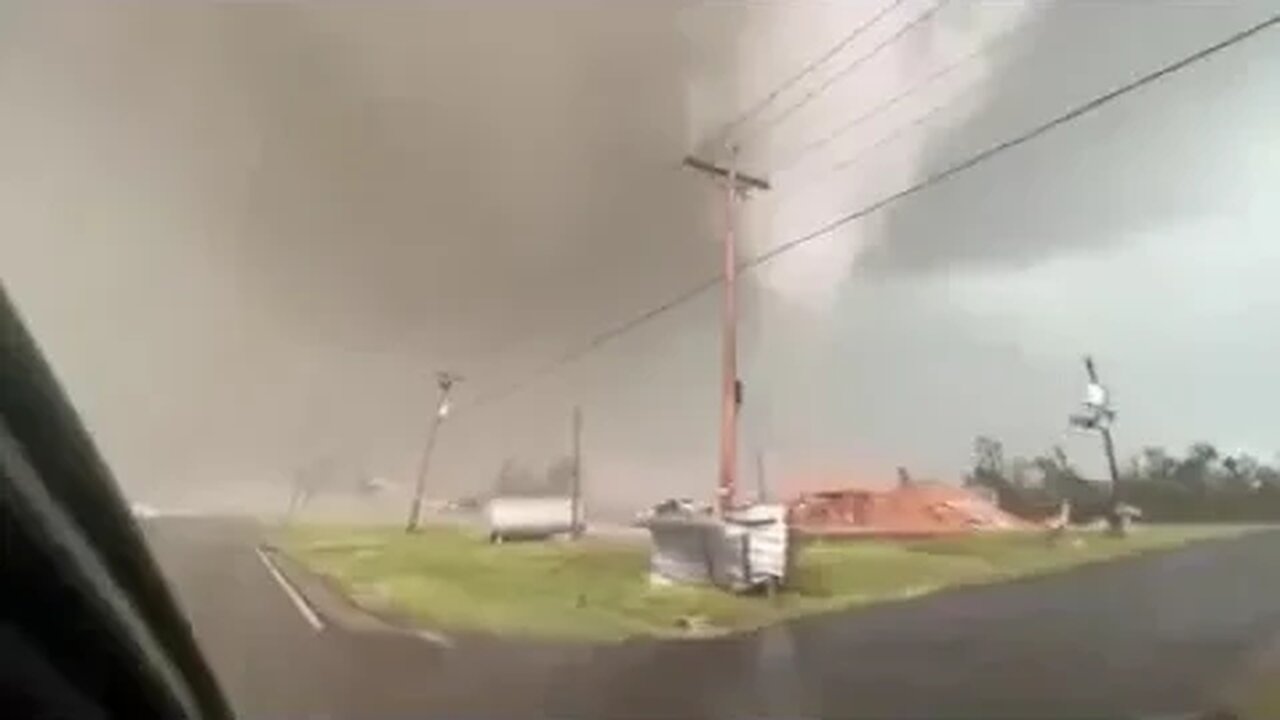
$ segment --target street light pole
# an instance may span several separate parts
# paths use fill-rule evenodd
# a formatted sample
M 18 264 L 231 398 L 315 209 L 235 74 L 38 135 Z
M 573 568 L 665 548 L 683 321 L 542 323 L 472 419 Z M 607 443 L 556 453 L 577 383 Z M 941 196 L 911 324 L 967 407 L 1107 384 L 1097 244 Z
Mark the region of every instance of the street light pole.
M 418 530 L 427 474 L 439 427 L 448 413 L 448 400 L 452 387 L 462 380 L 461 376 L 448 372 L 437 372 L 437 383 L 439 390 L 436 409 L 430 424 L 422 456 L 419 464 L 411 506 L 405 529 L 407 534 Z
M 1111 486 L 1107 502 L 1107 518 L 1110 531 L 1117 535 L 1125 535 L 1127 523 L 1121 501 L 1121 480 L 1115 453 L 1114 441 L 1110 428 L 1116 414 L 1110 403 L 1109 394 L 1101 382 L 1092 356 L 1085 356 L 1084 363 L 1088 379 L 1088 385 L 1084 414 L 1071 416 L 1071 424 L 1086 430 L 1097 430 L 1101 436 L 1111 482 Z
M 737 473 L 737 417 L 742 398 L 742 387 L 737 372 L 737 295 L 736 291 L 737 263 L 735 228 L 735 209 L 738 195 L 750 189 L 768 190 L 770 186 L 766 180 L 740 173 L 737 168 L 737 148 L 730 145 L 728 167 L 724 167 L 689 156 L 684 159 L 684 165 L 723 179 L 725 194 L 725 228 L 723 238 L 723 277 L 720 446 L 717 507 L 721 514 L 731 510 L 735 502 Z
M 1118 509 L 1120 496 L 1119 487 L 1121 481 L 1116 458 L 1113 438 L 1110 430 L 1111 420 L 1114 415 L 1109 403 L 1109 398 L 1103 397 L 1104 404 L 1100 407 L 1100 413 L 1105 416 L 1099 424 L 1111 482 L 1110 505 L 1112 513 Z M 1086 356 L 1084 361 L 1091 386 L 1102 387 L 1092 356 Z

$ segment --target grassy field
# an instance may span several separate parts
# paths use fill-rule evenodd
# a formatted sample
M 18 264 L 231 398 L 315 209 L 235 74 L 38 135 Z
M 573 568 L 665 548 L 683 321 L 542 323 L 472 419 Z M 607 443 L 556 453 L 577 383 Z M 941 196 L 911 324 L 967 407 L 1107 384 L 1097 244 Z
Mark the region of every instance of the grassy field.
M 923 541 L 813 542 L 803 548 L 790 589 L 773 599 L 735 596 L 700 587 L 650 587 L 647 579 L 648 549 L 640 545 L 601 541 L 489 544 L 479 532 L 437 526 L 411 536 L 395 528 L 310 525 L 290 528 L 277 539 L 281 547 L 315 571 L 334 580 L 359 604 L 371 610 L 392 610 L 434 629 L 582 640 L 617 640 L 639 635 L 678 636 L 687 633 L 678 627 L 680 618 L 697 617 L 717 631 L 749 629 L 794 616 L 919 595 L 948 586 L 986 582 L 1046 572 L 1245 530 L 1227 527 L 1144 527 L 1125 540 L 1110 539 L 1098 533 L 1080 533 L 1051 548 L 1040 534 L 1007 533 Z
M 1265 678 L 1259 678 L 1254 686 L 1231 708 L 1246 720 L 1266 720 L 1280 717 L 1280 674 Z

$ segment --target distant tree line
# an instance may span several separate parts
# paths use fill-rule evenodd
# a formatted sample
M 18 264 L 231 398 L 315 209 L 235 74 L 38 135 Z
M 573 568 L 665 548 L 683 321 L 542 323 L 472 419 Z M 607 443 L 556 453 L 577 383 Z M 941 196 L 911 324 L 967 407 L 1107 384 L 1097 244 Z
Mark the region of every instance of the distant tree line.
M 290 518 L 318 496 L 340 494 L 370 495 L 378 491 L 379 486 L 356 465 L 350 462 L 344 462 L 331 455 L 322 455 L 314 458 L 295 469 L 291 478 L 291 493 L 287 514 Z
M 1261 522 L 1280 521 L 1280 468 L 1265 463 L 1248 454 L 1224 454 L 1208 442 L 1196 442 L 1179 456 L 1158 447 L 1148 447 L 1121 463 L 1118 499 L 1141 510 L 1143 519 L 1150 522 Z M 1099 516 L 1108 506 L 1112 489 L 1109 479 L 1085 478 L 1069 460 L 1060 446 L 1034 457 L 1006 457 L 1000 440 L 980 435 L 974 442 L 974 467 L 964 480 L 966 485 L 988 491 L 1005 511 L 1027 518 L 1043 518 L 1058 512 L 1065 500 L 1070 505 L 1072 522 L 1083 522 Z

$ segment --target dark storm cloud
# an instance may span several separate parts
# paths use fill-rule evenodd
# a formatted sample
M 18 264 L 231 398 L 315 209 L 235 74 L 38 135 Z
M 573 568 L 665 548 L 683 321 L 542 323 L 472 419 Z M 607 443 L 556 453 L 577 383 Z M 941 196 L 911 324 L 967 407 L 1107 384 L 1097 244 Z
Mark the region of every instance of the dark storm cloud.
M 1058 254 L 1102 247 L 1133 233 L 1175 224 L 1213 209 L 1221 199 L 1205 188 L 1223 183 L 1237 159 L 1222 155 L 1223 146 L 1212 137 L 1233 131 L 1231 123 L 1243 123 L 1257 131 L 1267 120 L 1247 114 L 1223 117 L 1219 108 L 1248 106 L 1235 80 L 1251 62 L 1251 49 L 1241 46 L 1161 80 L 965 172 L 964 180 L 944 181 L 891 208 L 882 236 L 856 264 L 869 273 L 950 270 L 972 265 L 1025 266 Z M 997 54 L 976 109 L 954 125 L 930 132 L 917 167 L 917 178 L 937 172 L 1106 92 L 1249 26 L 1275 9 L 1256 2 L 1230 6 L 1189 4 L 1161 11 L 1157 43 L 1149 13 L 1142 4 L 1036 3 L 1008 49 Z M 944 16 L 963 25 L 963 15 Z
M 580 333 L 582 324 L 598 320 L 589 300 L 608 287 L 624 296 L 643 292 L 626 278 L 652 276 L 670 265 L 677 276 L 699 246 L 688 230 L 698 225 L 699 197 L 673 168 L 687 132 L 682 78 L 687 61 L 673 5 L 628 9 L 566 5 L 552 10 L 444 5 L 393 9 L 375 15 L 292 6 L 237 13 L 221 25 L 223 59 L 237 69 L 230 80 L 246 94 L 262 148 L 243 189 L 242 230 L 237 243 L 242 268 L 285 306 L 307 317 L 334 317 L 369 342 L 411 343 L 458 356 L 496 347 L 537 334 Z

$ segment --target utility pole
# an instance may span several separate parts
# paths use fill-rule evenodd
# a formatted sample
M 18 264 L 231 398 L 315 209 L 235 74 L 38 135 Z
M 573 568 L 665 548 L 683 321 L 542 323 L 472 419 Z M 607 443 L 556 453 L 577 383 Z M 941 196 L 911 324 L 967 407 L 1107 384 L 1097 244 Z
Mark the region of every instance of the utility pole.
M 725 226 L 723 240 L 722 378 L 719 468 L 717 507 L 722 515 L 734 507 L 737 476 L 737 417 L 742 398 L 742 385 L 737 373 L 737 303 L 736 288 L 737 262 L 735 228 L 735 210 L 739 193 L 744 195 L 751 189 L 768 190 L 770 186 L 766 180 L 741 173 L 737 170 L 737 148 L 731 144 L 728 149 L 729 161 L 726 168 L 691 156 L 684 157 L 684 165 L 722 180 L 725 193 Z
M 581 451 L 582 413 L 580 405 L 574 407 L 572 422 L 572 451 L 573 465 L 572 488 L 572 523 L 571 534 L 574 539 L 581 537 L 583 529 L 582 498 L 582 472 Z
M 1121 516 L 1120 487 L 1120 477 L 1113 439 L 1110 429 L 1116 414 L 1110 403 L 1109 393 L 1101 382 L 1092 356 L 1085 356 L 1084 362 L 1088 380 L 1084 413 L 1071 416 L 1071 424 L 1084 429 L 1097 430 L 1101 436 L 1111 482 L 1111 486 L 1108 501 L 1108 524 L 1113 534 L 1124 535 L 1126 519 Z
M 454 385 L 463 380 L 462 376 L 447 371 L 437 372 L 438 394 L 436 408 L 430 424 L 422 456 L 419 464 L 410 511 L 406 526 L 406 533 L 412 533 L 418 529 L 428 469 L 439 428 L 449 411 L 448 397 Z

